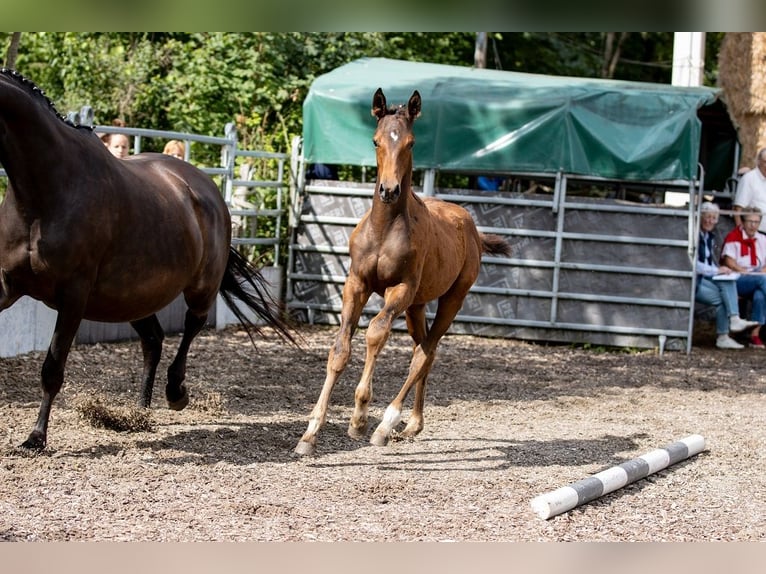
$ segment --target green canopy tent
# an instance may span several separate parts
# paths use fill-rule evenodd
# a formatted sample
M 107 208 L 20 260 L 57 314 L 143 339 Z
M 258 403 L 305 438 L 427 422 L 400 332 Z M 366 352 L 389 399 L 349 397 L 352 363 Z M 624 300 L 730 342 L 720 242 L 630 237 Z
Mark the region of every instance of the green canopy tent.
M 374 121 L 369 112 L 374 91 L 381 86 L 390 104 L 405 103 L 415 88 L 423 98 L 423 112 L 416 125 L 415 168 L 470 172 L 503 172 L 566 173 L 610 179 L 640 181 L 693 180 L 698 177 L 698 162 L 705 168 L 705 189 L 723 189 L 726 179 L 733 174 L 737 134 L 720 99 L 721 90 L 704 87 L 679 87 L 670 85 L 541 75 L 377 58 L 361 58 L 315 79 L 304 103 L 304 156 L 307 162 L 375 166 L 375 157 L 371 137 Z

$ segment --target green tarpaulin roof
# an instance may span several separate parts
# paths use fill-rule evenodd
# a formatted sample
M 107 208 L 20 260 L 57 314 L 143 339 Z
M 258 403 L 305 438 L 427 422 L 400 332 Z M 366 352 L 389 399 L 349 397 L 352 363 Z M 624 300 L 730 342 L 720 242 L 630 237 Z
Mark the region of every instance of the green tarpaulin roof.
M 504 171 L 556 173 L 560 172 L 639 181 L 690 179 L 697 177 L 703 127 L 697 111 L 716 102 L 721 91 L 705 87 L 689 88 L 658 84 L 552 76 L 376 58 L 362 58 L 316 78 L 304 103 L 304 156 L 308 162 L 375 166 L 375 155 L 371 140 L 376 120 L 369 114 L 373 95 L 378 86 L 383 89 L 389 105 L 405 103 L 416 88 L 422 96 L 422 113 L 415 125 L 414 167 L 483 172 Z

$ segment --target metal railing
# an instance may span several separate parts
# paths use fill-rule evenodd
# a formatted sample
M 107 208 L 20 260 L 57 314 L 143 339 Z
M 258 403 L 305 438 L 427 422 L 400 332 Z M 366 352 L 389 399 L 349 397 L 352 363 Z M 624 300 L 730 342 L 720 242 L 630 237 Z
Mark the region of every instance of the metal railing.
M 67 117 L 72 123 L 92 126 L 97 134 L 121 133 L 130 136 L 133 142 L 132 154 L 142 153 L 147 139 L 178 140 L 185 144 L 184 160 L 192 163 L 216 181 L 229 208 L 233 224 L 232 244 L 243 246 L 265 246 L 272 251 L 272 265 L 278 265 L 282 255 L 280 251 L 283 237 L 283 217 L 286 212 L 286 200 L 290 182 L 288 168 L 291 154 L 239 149 L 236 129 L 233 123 L 226 124 L 223 137 L 199 135 L 184 132 L 104 125 L 92 125 L 92 112 L 87 105 L 78 112 L 70 112 Z M 201 163 L 195 149 L 202 145 L 220 146 L 220 165 L 207 165 Z M 251 179 L 256 170 L 251 165 L 260 162 L 272 162 L 273 168 L 260 170 L 261 173 L 273 173 L 274 177 L 270 179 Z M 260 190 L 268 191 L 269 197 L 267 202 L 257 196 Z M 0 177 L 7 177 L 6 171 L 0 165 Z M 258 225 L 262 218 L 271 222 L 267 225 Z

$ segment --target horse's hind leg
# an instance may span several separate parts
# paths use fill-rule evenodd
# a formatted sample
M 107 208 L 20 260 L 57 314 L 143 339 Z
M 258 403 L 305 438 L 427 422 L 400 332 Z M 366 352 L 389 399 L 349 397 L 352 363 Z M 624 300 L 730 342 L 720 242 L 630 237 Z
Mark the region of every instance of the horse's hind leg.
M 139 405 L 146 408 L 150 407 L 153 391 L 153 387 L 155 379 L 157 367 L 161 357 L 162 345 L 164 338 L 164 332 L 155 314 L 130 323 L 133 328 L 140 337 L 143 356 L 143 376 L 141 396 L 139 398 Z
M 175 357 L 168 369 L 168 382 L 166 388 L 166 396 L 169 407 L 173 410 L 181 410 L 186 407 L 189 401 L 188 392 L 184 384 L 186 369 L 186 361 L 189 349 L 193 339 L 197 336 L 204 326 L 207 318 L 207 314 L 198 315 L 190 309 L 186 313 L 182 339 Z

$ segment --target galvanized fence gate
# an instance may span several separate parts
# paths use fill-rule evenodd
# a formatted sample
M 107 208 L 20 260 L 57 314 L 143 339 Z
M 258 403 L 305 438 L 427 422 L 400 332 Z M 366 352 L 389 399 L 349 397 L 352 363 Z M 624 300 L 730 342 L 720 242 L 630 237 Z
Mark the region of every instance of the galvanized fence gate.
M 505 235 L 514 247 L 511 258 L 484 257 L 480 274 L 450 332 L 541 341 L 690 351 L 693 320 L 694 259 L 697 219 L 694 209 L 704 176 L 695 181 L 641 182 L 634 183 L 582 178 L 569 174 L 503 173 L 514 182 L 509 191 L 483 192 L 479 190 L 439 188 L 436 184 L 438 174 L 430 170 L 418 174 L 421 184 L 415 192 L 459 203 L 469 209 L 481 231 Z M 139 153 L 146 138 L 177 139 L 186 143 L 186 160 L 194 162 L 197 146 L 219 146 L 221 165 L 198 166 L 218 182 L 234 221 L 233 245 L 271 248 L 273 263 L 263 269 L 277 296 L 283 297 L 288 310 L 301 322 L 337 325 L 341 306 L 341 290 L 349 267 L 348 242 L 351 231 L 372 202 L 373 184 L 368 182 L 306 180 L 299 137 L 288 154 L 238 149 L 234 125 L 227 125 L 223 137 L 144 129 L 97 126 L 99 133 L 122 132 L 134 137 L 133 153 Z M 56 315 L 31 300 L 0 313 L 0 357 L 46 348 Z M 136 337 L 129 325 L 85 322 L 77 336 L 80 343 Z M 185 306 L 179 299 L 157 315 L 168 332 L 181 330 Z M 651 202 L 669 191 L 681 192 L 693 200 L 685 207 L 672 207 Z M 219 304 L 208 320 L 211 325 L 223 326 L 235 321 L 225 306 Z M 283 221 L 287 214 L 290 233 L 286 271 L 280 265 Z M 253 178 L 254 162 L 271 162 L 274 179 Z M 582 189 L 621 189 L 615 198 L 594 198 L 581 195 Z M 382 299 L 373 295 L 364 312 L 362 327 L 380 308 Z M 649 203 L 622 199 L 626 190 L 649 197 Z M 268 220 L 272 234 L 258 233 L 258 221 Z M 273 205 L 264 205 L 261 195 L 272 193 Z M 434 317 L 434 303 L 428 306 L 428 317 Z M 405 329 L 401 318 L 395 328 Z M 20 320 L 22 327 L 7 327 Z

